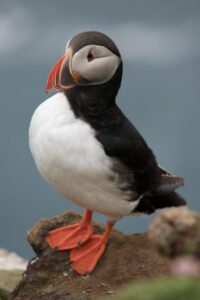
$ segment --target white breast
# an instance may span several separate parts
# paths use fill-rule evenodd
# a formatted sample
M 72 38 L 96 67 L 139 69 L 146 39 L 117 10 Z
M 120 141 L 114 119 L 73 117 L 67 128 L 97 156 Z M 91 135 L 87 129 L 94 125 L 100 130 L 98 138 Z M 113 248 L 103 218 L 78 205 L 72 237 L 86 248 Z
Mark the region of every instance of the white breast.
M 87 123 L 75 117 L 64 94 L 58 93 L 41 104 L 36 110 L 32 118 L 30 126 L 29 135 L 30 148 L 39 172 L 50 185 L 59 193 L 68 199 L 83 207 L 99 212 L 111 217 L 119 217 L 130 214 L 131 210 L 136 206 L 137 202 L 129 202 L 126 200 L 128 196 L 118 188 L 115 181 L 108 179 L 116 177 L 117 182 L 117 175 L 112 171 L 113 161 L 106 155 L 102 146 L 94 136 L 95 132 Z

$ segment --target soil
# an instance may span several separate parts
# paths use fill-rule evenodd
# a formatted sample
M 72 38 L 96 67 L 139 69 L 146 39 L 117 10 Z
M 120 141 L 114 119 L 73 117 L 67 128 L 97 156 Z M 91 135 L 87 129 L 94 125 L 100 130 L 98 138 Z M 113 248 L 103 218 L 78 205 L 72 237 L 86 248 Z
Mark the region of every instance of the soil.
M 166 275 L 170 275 L 170 262 L 168 258 L 160 256 L 150 243 L 147 233 L 143 234 L 139 233 L 127 235 L 114 229 L 111 234 L 110 239 L 105 252 L 101 258 L 95 269 L 90 275 L 82 276 L 70 268 L 69 261 L 69 251 L 57 251 L 50 249 L 44 239 L 49 230 L 62 226 L 79 222 L 82 217 L 78 214 L 71 211 L 62 215 L 48 219 L 44 219 L 38 222 L 31 231 L 28 236 L 29 241 L 36 253 L 36 257 L 30 261 L 26 272 L 25 272 L 22 280 L 12 295 L 12 299 L 19 300 L 23 299 L 34 300 L 40 299 L 43 300 L 60 299 L 64 300 L 75 299 L 95 299 L 102 296 L 109 295 L 113 295 L 127 283 L 140 279 Z M 93 223 L 94 233 L 101 234 L 105 228 L 102 224 L 97 223 Z

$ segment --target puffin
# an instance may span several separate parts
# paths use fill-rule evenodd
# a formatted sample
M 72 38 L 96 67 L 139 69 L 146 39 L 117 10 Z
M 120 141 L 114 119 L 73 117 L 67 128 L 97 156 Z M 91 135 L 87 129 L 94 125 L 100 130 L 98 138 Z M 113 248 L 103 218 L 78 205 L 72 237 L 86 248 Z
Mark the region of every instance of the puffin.
M 185 185 L 182 177 L 173 175 L 159 165 L 153 152 L 149 147 L 143 137 L 123 113 L 116 103 L 116 97 L 121 84 L 123 64 L 121 56 L 117 46 L 107 35 L 96 31 L 80 32 L 68 41 L 64 54 L 54 66 L 49 74 L 46 87 L 46 92 L 58 92 L 40 104 L 32 116 L 29 131 L 29 139 L 30 149 L 39 172 L 44 179 L 62 196 L 85 209 L 83 217 L 80 223 L 63 227 L 50 231 L 46 237 L 46 241 L 52 249 L 61 250 L 70 250 L 70 267 L 82 275 L 92 272 L 105 250 L 112 229 L 116 221 L 125 216 L 151 214 L 157 209 L 186 205 L 185 199 L 175 191 L 179 187 Z M 105 231 L 102 235 L 93 234 L 92 223 L 91 225 L 93 211 L 103 214 L 107 217 L 107 223 Z

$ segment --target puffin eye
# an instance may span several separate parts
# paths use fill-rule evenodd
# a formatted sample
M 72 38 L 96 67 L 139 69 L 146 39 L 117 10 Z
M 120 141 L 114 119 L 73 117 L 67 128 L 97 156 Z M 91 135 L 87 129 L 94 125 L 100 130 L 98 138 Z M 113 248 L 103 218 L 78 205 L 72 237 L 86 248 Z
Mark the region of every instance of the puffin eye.
M 89 62 L 95 59 L 96 58 L 92 53 L 91 51 L 90 51 L 87 56 L 87 58 L 88 62 Z

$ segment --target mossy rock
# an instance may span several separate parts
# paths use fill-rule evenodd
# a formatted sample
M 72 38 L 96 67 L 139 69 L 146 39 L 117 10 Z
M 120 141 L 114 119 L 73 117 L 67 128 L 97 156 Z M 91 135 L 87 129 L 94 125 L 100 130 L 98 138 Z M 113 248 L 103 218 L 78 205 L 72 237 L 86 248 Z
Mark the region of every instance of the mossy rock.
M 11 298 L 11 294 L 8 292 L 0 288 L 0 300 L 9 300 Z
M 193 279 L 173 278 L 162 278 L 160 279 L 155 279 L 141 282 L 133 284 L 129 286 L 119 293 L 115 295 L 114 299 L 117 300 L 161 300 L 159 299 L 166 300 L 178 300 L 176 299 L 186 300 L 190 299 L 195 300 L 200 300 L 200 278 Z M 112 298 L 105 297 L 107 298 L 99 298 L 102 300 L 107 300 Z

